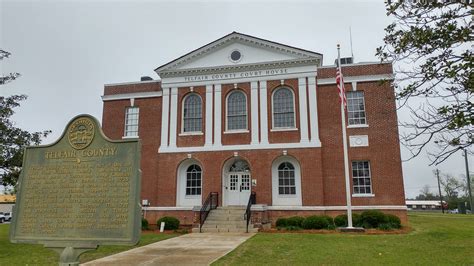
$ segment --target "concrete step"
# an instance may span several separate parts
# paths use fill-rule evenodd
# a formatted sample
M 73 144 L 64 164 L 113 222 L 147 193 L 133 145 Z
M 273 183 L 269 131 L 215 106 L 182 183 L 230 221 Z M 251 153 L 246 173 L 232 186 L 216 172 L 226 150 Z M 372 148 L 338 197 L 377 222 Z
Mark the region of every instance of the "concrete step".
M 233 229 L 211 228 L 202 228 L 202 232 L 205 233 L 242 233 L 246 232 L 246 228 Z M 258 232 L 258 228 L 250 228 L 249 226 L 249 233 L 254 233 Z M 192 231 L 194 233 L 199 233 L 199 228 L 193 228 Z
M 246 210 L 246 207 L 244 206 L 227 206 L 223 207 L 221 206 L 216 208 L 219 210 L 222 210 L 220 209 L 227 210 Z
M 208 228 L 227 229 L 231 229 L 246 228 L 246 224 L 233 225 L 231 224 L 209 224 L 205 223 L 202 228 Z M 250 224 L 249 227 L 251 226 Z
M 227 221 L 211 220 L 207 220 L 206 219 L 205 224 L 216 225 L 226 224 L 231 225 L 246 225 L 246 220 L 232 221 Z
M 213 210 L 209 213 L 225 214 L 244 214 L 245 212 L 245 210 L 228 210 L 217 209 Z
M 229 217 L 227 216 L 208 216 L 206 220 L 206 222 L 209 221 L 224 221 L 222 222 L 229 221 L 244 221 L 244 217 L 242 216 Z

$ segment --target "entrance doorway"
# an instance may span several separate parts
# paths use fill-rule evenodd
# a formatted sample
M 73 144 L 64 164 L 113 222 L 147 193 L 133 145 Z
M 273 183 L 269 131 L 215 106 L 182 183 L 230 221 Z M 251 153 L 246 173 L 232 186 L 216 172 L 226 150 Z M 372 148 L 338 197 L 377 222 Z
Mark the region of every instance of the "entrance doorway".
M 250 169 L 247 162 L 241 159 L 237 159 L 229 164 L 224 165 L 228 169 L 224 169 L 224 182 L 225 206 L 243 206 L 247 205 L 251 192 L 251 184 L 250 186 L 251 174 Z

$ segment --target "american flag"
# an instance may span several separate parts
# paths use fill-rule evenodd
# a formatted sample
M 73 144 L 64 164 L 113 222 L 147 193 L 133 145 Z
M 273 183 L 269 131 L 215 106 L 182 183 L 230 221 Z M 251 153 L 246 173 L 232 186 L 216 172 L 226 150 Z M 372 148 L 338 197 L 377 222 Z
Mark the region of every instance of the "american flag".
M 342 74 L 339 69 L 340 68 L 337 68 L 336 77 L 336 82 L 339 93 L 340 100 L 344 105 L 345 108 L 347 106 L 347 102 L 346 97 L 344 85 Z

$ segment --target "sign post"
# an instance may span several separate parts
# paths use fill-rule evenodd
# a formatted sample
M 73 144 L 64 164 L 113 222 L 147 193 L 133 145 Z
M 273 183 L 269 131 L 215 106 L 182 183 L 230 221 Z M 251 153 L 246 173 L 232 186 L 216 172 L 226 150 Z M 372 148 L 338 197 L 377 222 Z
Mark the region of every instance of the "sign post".
M 140 144 L 138 139 L 113 141 L 105 137 L 97 120 L 90 115 L 80 115 L 71 120 L 59 140 L 53 144 L 44 146 L 26 147 L 17 197 L 10 234 L 10 241 L 14 243 L 26 243 L 41 244 L 60 253 L 60 265 L 79 265 L 79 255 L 86 251 L 96 249 L 98 245 L 134 245 L 139 241 L 141 212 L 140 205 Z

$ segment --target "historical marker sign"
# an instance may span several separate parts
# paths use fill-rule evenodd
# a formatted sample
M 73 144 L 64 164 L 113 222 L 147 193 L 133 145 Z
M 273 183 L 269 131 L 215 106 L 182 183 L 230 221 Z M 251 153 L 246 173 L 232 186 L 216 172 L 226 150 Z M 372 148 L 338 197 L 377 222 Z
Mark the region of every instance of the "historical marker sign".
M 62 136 L 56 143 L 46 146 L 28 147 L 25 152 L 23 167 L 19 181 L 19 188 L 9 240 L 16 243 L 40 243 L 50 247 L 86 248 L 103 244 L 132 245 L 138 243 L 140 230 L 140 172 L 139 168 L 140 156 L 140 145 L 137 139 L 132 140 L 112 141 L 105 137 L 96 119 L 88 115 L 81 115 L 74 118 L 67 126 Z

